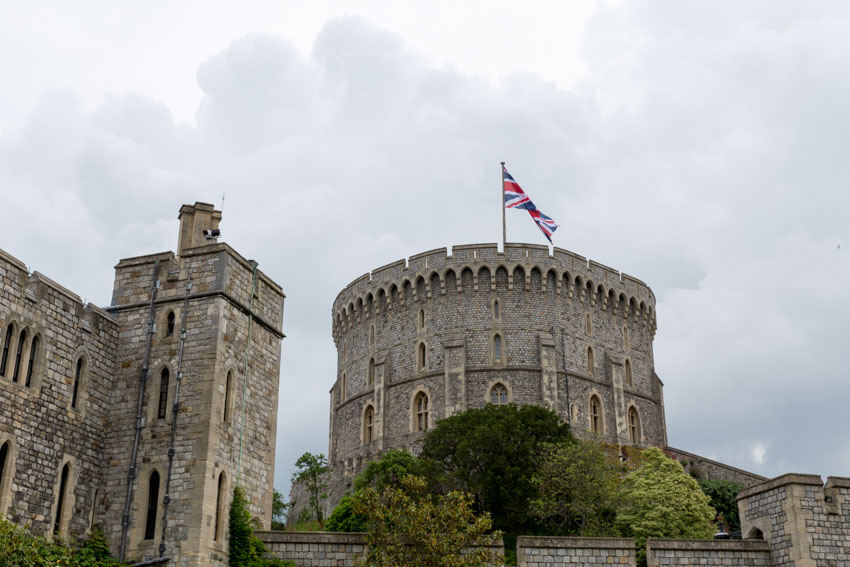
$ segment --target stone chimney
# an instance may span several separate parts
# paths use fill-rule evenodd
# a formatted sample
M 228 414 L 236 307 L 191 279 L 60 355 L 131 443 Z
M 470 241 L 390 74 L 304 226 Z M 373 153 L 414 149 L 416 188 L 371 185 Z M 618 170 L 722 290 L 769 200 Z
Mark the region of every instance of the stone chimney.
M 181 256 L 186 249 L 212 244 L 216 240 L 207 238 L 203 232 L 217 230 L 222 217 L 222 212 L 214 209 L 214 205 L 207 203 L 197 202 L 193 205 L 183 205 L 179 211 L 180 228 L 177 255 Z

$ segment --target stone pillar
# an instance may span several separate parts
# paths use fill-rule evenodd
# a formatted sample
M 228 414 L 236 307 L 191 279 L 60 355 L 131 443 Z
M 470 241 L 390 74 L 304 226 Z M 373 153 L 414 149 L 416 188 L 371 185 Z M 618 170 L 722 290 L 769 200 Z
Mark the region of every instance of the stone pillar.
M 443 342 L 444 352 L 445 382 L 445 393 L 444 418 L 465 410 L 467 406 L 465 385 L 466 379 L 465 367 L 466 363 L 466 350 L 465 337 L 461 332 L 450 336 Z
M 613 413 L 616 439 L 620 443 L 629 443 L 626 402 L 623 389 L 624 381 L 624 360 L 612 357 L 608 354 L 608 360 L 611 371 L 611 379 L 614 409 Z
M 554 339 L 550 333 L 542 332 L 539 334 L 541 369 L 541 401 L 543 406 L 555 412 L 558 412 L 558 402 L 557 369 L 556 364 L 557 358 Z
M 375 412 L 373 426 L 373 438 L 372 442 L 373 450 L 379 453 L 383 450 L 384 446 L 383 440 L 383 427 L 387 410 L 386 406 L 388 398 L 387 395 L 387 386 L 389 379 L 389 359 L 386 355 L 375 360 L 374 394 Z

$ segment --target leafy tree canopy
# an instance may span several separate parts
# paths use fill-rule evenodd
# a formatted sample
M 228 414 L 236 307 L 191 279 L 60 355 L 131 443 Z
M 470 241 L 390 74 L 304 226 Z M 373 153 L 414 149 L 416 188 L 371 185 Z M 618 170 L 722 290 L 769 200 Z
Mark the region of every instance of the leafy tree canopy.
M 477 510 L 490 512 L 495 528 L 514 533 L 533 533 L 535 520 L 528 515 L 528 502 L 537 493 L 531 479 L 538 467 L 539 455 L 544 444 L 572 441 L 569 426 L 561 423 L 557 414 L 547 409 L 531 405 L 521 407 L 511 404 L 503 406 L 488 405 L 442 419 L 426 436 L 421 454 L 432 483 L 439 491 L 459 490 L 473 494 Z
M 591 537 L 610 537 L 617 534 L 614 523 L 619 481 L 618 468 L 609 461 L 603 448 L 598 442 L 576 440 L 572 442 L 545 446 L 545 458 L 538 472 L 532 479 L 539 492 L 539 496 L 530 502 L 530 511 L 555 529 L 556 533 L 564 535 L 577 535 Z
M 716 530 L 712 524 L 717 512 L 709 505 L 709 497 L 704 494 L 695 480 L 688 475 L 679 463 L 666 457 L 659 448 L 650 448 L 643 451 L 643 466 L 623 479 L 621 491 L 621 502 L 618 510 L 616 524 L 625 537 L 634 537 L 638 550 L 638 563 L 646 565 L 645 547 L 647 538 L 710 538 Z
M 283 495 L 275 488 L 273 492 L 272 516 L 271 529 L 273 530 L 280 531 L 285 530 L 288 510 L 290 505 L 284 501 Z
M 326 480 L 326 474 L 328 470 L 327 460 L 323 454 L 314 454 L 306 452 L 294 463 L 297 469 L 292 478 L 292 483 L 301 483 L 308 492 L 309 500 L 309 508 L 318 522 L 323 524 L 323 517 L 321 504 L 321 500 L 327 497 L 324 491 L 327 487 Z
M 701 479 L 697 481 L 701 489 L 710 499 L 710 504 L 722 517 L 728 532 L 733 532 L 741 529 L 738 510 L 737 495 L 744 487 L 742 484 L 726 480 L 707 480 Z
M 380 493 L 369 486 L 355 495 L 354 512 L 368 517 L 367 539 L 370 547 L 366 567 L 389 567 L 421 565 L 436 567 L 494 567 L 502 563 L 494 551 L 476 546 L 492 526 L 488 514 L 476 516 L 472 508 L 471 496 L 455 491 L 436 497 L 428 493 L 425 478 L 406 475 L 401 481 L 401 487 L 387 487 Z
M 399 450 L 388 450 L 383 453 L 379 460 L 369 462 L 360 475 L 355 479 L 354 486 L 356 491 L 370 486 L 379 492 L 388 487 L 400 487 L 402 477 L 409 475 L 421 475 L 423 468 L 423 463 L 407 451 Z
M 333 532 L 362 532 L 366 531 L 367 523 L 367 519 L 364 515 L 355 513 L 353 504 L 354 498 L 350 495 L 346 495 L 341 500 L 339 504 L 333 511 L 325 524 L 324 529 Z

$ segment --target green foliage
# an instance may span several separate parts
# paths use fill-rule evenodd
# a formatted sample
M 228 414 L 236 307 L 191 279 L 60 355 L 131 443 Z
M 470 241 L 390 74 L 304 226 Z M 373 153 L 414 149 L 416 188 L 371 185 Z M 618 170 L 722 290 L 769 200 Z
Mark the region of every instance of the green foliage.
M 254 533 L 254 525 L 242 488 L 236 485 L 233 492 L 233 498 L 230 508 L 229 527 L 230 531 L 229 540 L 229 563 L 231 567 L 296 567 L 293 562 L 262 558 L 262 554 L 266 551 L 264 545 Z
M 738 510 L 737 497 L 738 492 L 744 488 L 742 484 L 726 480 L 698 480 L 698 483 L 703 492 L 710 498 L 710 505 L 722 516 L 727 532 L 733 532 L 741 529 Z
M 547 409 L 532 405 L 520 407 L 511 404 L 504 406 L 488 405 L 479 409 L 472 409 L 440 420 L 435 428 L 426 435 L 421 457 L 432 485 L 438 491 L 458 490 L 473 494 L 476 510 L 490 513 L 495 528 L 514 534 L 535 533 L 538 529 L 536 519 L 528 515 L 529 500 L 536 496 L 536 489 L 531 479 L 537 471 L 541 448 L 548 443 L 566 442 L 572 440 L 568 425 L 561 424 L 557 414 Z
M 400 487 L 402 478 L 407 475 L 422 476 L 424 463 L 405 450 L 388 450 L 381 455 L 380 459 L 369 463 L 355 480 L 354 485 L 355 491 L 368 487 L 373 487 L 378 493 L 389 487 Z
M 588 537 L 610 537 L 617 534 L 614 524 L 614 519 L 619 481 L 618 469 L 608 461 L 603 446 L 593 441 L 574 440 L 573 442 L 545 446 L 545 458 L 538 472 L 533 478 L 534 485 L 538 488 L 539 496 L 530 502 L 530 512 L 552 526 L 556 532 L 562 535 L 576 535 Z
M 271 529 L 277 531 L 285 530 L 286 526 L 287 515 L 290 505 L 291 504 L 284 502 L 283 495 L 274 488 L 273 493 L 272 516 Z
M 77 549 L 48 542 L 45 539 L 33 536 L 26 528 L 18 526 L 8 521 L 0 519 L 0 567 L 123 567 L 128 565 L 111 557 L 108 547 L 100 532 L 96 531 Z
M 467 494 L 455 491 L 436 497 L 428 493 L 425 478 L 406 475 L 401 481 L 401 487 L 387 487 L 380 493 L 369 486 L 355 495 L 354 512 L 368 516 L 368 536 L 369 552 L 366 567 L 387 567 L 423 565 L 438 567 L 480 567 L 501 565 L 496 553 L 488 549 L 473 547 L 492 526 L 488 514 L 476 516 L 473 511 L 471 497 Z
M 324 491 L 327 487 L 326 483 L 325 474 L 328 470 L 327 461 L 323 454 L 312 454 L 306 451 L 295 463 L 297 470 L 293 475 L 292 479 L 293 483 L 297 482 L 302 484 L 307 491 L 309 496 L 309 505 L 314 517 L 320 524 L 323 523 L 323 517 L 321 505 L 321 500 L 327 497 Z
M 325 530 L 324 526 L 315 520 L 303 520 L 295 523 L 292 527 L 290 531 L 314 532 L 321 531 Z
M 367 519 L 365 515 L 355 513 L 353 505 L 353 497 L 349 495 L 345 495 L 341 500 L 338 506 L 333 510 L 324 527 L 327 531 L 336 532 L 361 532 L 366 531 Z
M 645 546 L 647 538 L 710 538 L 714 533 L 712 522 L 716 514 L 709 504 L 709 497 L 704 494 L 695 480 L 687 474 L 679 463 L 667 457 L 657 447 L 644 450 L 644 461 L 641 467 L 622 480 L 621 503 L 618 509 L 616 524 L 624 536 L 634 538 L 638 549 L 638 562 L 642 565 L 646 564 Z

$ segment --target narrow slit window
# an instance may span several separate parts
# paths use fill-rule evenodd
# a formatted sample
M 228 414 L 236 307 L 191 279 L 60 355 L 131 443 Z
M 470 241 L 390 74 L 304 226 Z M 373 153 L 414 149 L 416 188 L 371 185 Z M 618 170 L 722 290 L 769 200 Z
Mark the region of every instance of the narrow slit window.
M 222 532 L 222 524 L 221 520 L 222 512 L 224 485 L 224 473 L 222 472 L 219 476 L 216 503 L 214 529 L 214 541 L 218 542 L 221 540 Z
M 167 316 L 166 335 L 169 336 L 173 336 L 175 328 L 175 313 L 172 311 L 170 311 Z
M 500 310 L 499 301 L 495 299 L 494 303 L 494 307 L 493 311 L 494 315 L 494 319 L 498 320 L 500 317 Z
M 64 510 L 65 499 L 69 474 L 69 465 L 67 462 L 62 469 L 60 479 L 60 483 L 56 513 L 54 521 L 53 532 L 54 536 L 59 534 L 64 527 L 62 518 Z
M 0 375 L 5 375 L 8 359 L 9 352 L 11 344 L 12 335 L 14 331 L 14 327 L 10 325 L 7 329 L 2 354 L 2 359 L 0 359 Z
M 632 370 L 631 362 L 627 359 L 625 362 L 625 381 L 627 385 L 631 386 L 633 385 Z
M 367 384 L 370 386 L 374 385 L 375 377 L 375 359 L 370 359 L 369 363 L 367 379 Z
M 73 385 L 71 405 L 72 409 L 77 407 L 78 395 L 82 371 L 83 369 L 83 359 L 79 358 L 76 365 L 75 375 Z
M 594 376 L 594 356 L 592 348 L 588 346 L 587 353 L 587 358 L 588 372 L 590 376 Z
M 426 347 L 424 343 L 420 343 L 418 350 L 418 369 L 423 372 L 426 368 Z
M 228 371 L 226 379 L 225 389 L 225 393 L 223 418 L 225 422 L 230 423 L 231 419 L 231 403 L 232 379 L 232 372 Z
M 601 412 L 599 398 L 595 395 L 591 397 L 590 404 L 590 419 L 591 431 L 597 433 L 601 433 Z
M 0 499 L 4 494 L 5 472 L 8 459 L 9 449 L 9 442 L 7 441 L 0 448 L 0 492 Z
M 416 415 L 416 431 L 426 431 L 428 428 L 428 397 L 424 392 L 417 395 L 415 403 Z
M 160 480 L 158 471 L 154 471 L 151 475 L 149 481 L 148 504 L 145 525 L 145 531 L 144 540 L 152 540 L 155 536 L 158 501 Z
M 424 309 L 421 309 L 419 313 L 419 328 L 420 330 L 424 330 L 425 326 L 425 313 Z
M 167 412 L 167 407 L 169 383 L 170 374 L 167 368 L 163 368 L 161 374 L 159 397 L 157 419 L 165 419 Z
M 629 432 L 629 438 L 632 443 L 639 443 L 640 441 L 639 419 L 637 411 L 635 407 L 631 407 L 628 412 Z
M 30 348 L 27 366 L 27 370 L 25 380 L 25 386 L 29 388 L 31 386 L 34 366 L 36 354 L 39 347 L 39 337 L 35 336 L 32 341 Z
M 585 331 L 587 335 L 592 335 L 592 322 L 590 314 L 586 314 L 585 325 Z
M 373 437 L 373 433 L 374 411 L 372 406 L 368 406 L 364 416 L 364 444 L 371 444 Z
M 27 337 L 27 333 L 25 329 L 20 334 L 19 338 L 16 351 L 15 363 L 14 364 L 12 381 L 17 383 L 19 378 L 21 363 L 23 352 Z
M 502 360 L 502 341 L 500 335 L 496 334 L 498 335 L 494 335 L 493 342 L 493 346 L 494 360 L 498 362 Z
M 626 351 L 630 350 L 630 342 L 629 331 L 628 327 L 624 327 L 623 330 L 623 334 L 624 350 L 627 350 Z
M 341 401 L 344 401 L 346 397 L 346 375 L 344 372 L 342 376 L 341 387 Z

